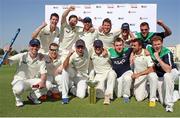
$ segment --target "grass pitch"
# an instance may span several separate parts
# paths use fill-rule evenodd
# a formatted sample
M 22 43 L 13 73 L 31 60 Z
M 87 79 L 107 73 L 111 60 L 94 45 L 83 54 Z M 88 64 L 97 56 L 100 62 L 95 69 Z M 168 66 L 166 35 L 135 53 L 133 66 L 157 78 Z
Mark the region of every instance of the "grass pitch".
M 66 117 L 133 117 L 131 116 L 138 117 L 155 117 L 153 116 L 160 117 L 180 117 L 180 111 L 179 113 L 180 105 L 180 101 L 176 102 L 174 108 L 174 112 L 172 113 L 167 113 L 163 107 L 160 103 L 157 103 L 157 106 L 154 108 L 149 108 L 148 105 L 148 101 L 147 99 L 142 102 L 136 102 L 134 98 L 135 97 L 132 97 L 130 103 L 124 103 L 122 98 L 117 98 L 113 101 L 112 101 L 110 105 L 103 105 L 103 99 L 98 100 L 96 104 L 89 104 L 89 99 L 87 96 L 85 99 L 73 98 L 71 97 L 70 103 L 66 105 L 62 105 L 60 101 L 51 101 L 43 102 L 42 104 L 38 105 L 34 105 L 29 102 L 26 97 L 28 93 L 26 93 L 23 95 L 25 106 L 21 108 L 17 108 L 15 105 L 15 102 L 11 87 L 11 82 L 16 69 L 15 66 L 4 66 L 0 67 L 0 117 L 61 117 L 59 116 Z

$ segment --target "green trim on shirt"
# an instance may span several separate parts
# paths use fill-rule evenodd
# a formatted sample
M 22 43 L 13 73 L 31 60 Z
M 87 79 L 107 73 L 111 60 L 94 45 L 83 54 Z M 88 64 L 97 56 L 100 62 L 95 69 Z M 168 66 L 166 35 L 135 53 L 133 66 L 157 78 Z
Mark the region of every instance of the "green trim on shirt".
M 110 57 L 113 58 L 122 57 L 123 54 L 127 51 L 128 51 L 128 48 L 123 48 L 123 49 L 120 53 L 118 52 L 113 48 L 109 48 L 108 50 L 110 53 Z
M 171 52 L 170 51 L 168 48 L 164 47 L 163 46 L 159 54 L 160 58 L 161 58 L 165 55 Z M 156 60 L 155 55 L 154 57 L 154 52 L 155 52 L 151 45 L 147 45 L 146 49 L 147 47 L 147 49 L 150 53 L 152 59 L 155 60 Z
M 154 34 L 154 32 L 149 32 L 147 36 L 144 41 L 150 41 L 152 37 Z M 143 40 L 145 38 L 143 37 L 141 32 L 137 32 L 139 33 L 136 33 L 137 38 L 140 38 L 138 39 Z

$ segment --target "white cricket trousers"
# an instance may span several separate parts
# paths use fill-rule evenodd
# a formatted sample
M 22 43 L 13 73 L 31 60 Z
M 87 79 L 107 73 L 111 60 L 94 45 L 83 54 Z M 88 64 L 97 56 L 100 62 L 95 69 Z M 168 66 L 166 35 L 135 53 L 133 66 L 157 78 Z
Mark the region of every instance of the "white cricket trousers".
M 123 96 L 124 97 L 130 97 L 130 91 L 131 87 L 132 79 L 131 77 L 133 73 L 132 70 L 129 70 L 124 73 L 118 78 L 117 79 L 115 85 L 115 93 L 118 98 Z
M 95 79 L 95 81 L 99 81 L 96 87 L 96 97 L 99 98 L 104 98 L 105 94 L 106 95 L 110 96 L 111 99 L 113 99 L 113 93 L 115 85 L 115 80 L 117 76 L 114 70 L 110 70 L 110 71 L 102 73 L 95 73 L 94 81 Z
M 70 80 L 66 79 L 67 78 L 63 76 L 68 76 L 66 71 L 63 70 L 62 73 L 54 77 L 52 76 L 47 76 L 46 85 L 46 89 L 45 89 L 34 91 L 35 96 L 38 98 L 43 95 L 46 95 L 47 93 L 47 91 L 54 89 L 56 90 L 56 86 L 58 89 L 58 92 L 62 92 L 62 98 L 67 98 L 68 94 L 67 96 L 66 89 L 68 89 L 68 87 L 67 87 L 69 83 L 68 81 Z M 54 83 L 55 80 L 56 85 Z
M 151 72 L 153 73 L 150 73 L 147 75 L 140 76 L 139 78 L 135 79 L 134 86 L 134 94 L 137 101 L 141 101 L 148 97 L 147 86 L 147 81 L 149 82 L 150 90 L 150 95 L 149 100 L 151 101 L 155 101 L 156 99 L 156 94 L 158 81 L 158 77 L 156 73 L 155 72 Z
M 13 93 L 15 97 L 16 102 L 17 101 L 21 100 L 19 101 L 22 101 L 21 96 L 25 91 L 36 91 L 40 89 L 34 88 L 31 86 L 35 85 L 41 81 L 41 79 L 39 78 L 29 79 L 23 78 L 19 76 L 15 75 L 14 78 L 14 79 L 11 84 L 12 86 Z
M 83 98 L 86 96 L 87 86 L 86 82 L 88 79 L 88 77 L 80 73 L 79 73 L 72 68 L 68 68 L 64 77 L 68 83 L 68 85 L 66 87 L 65 92 L 67 96 L 69 91 L 69 89 L 72 93 L 72 94 L 82 99 Z
M 165 73 L 164 76 L 159 78 L 158 81 L 158 90 L 160 102 L 163 104 L 172 106 L 174 105 L 173 100 L 174 83 L 174 82 L 177 77 L 178 77 L 178 73 L 177 69 L 172 69 L 170 73 Z

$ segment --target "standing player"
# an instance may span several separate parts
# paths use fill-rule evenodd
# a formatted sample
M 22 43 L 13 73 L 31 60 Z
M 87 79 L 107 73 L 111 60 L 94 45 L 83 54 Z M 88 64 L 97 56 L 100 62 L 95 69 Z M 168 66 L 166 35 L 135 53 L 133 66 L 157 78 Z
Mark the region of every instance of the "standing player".
M 121 27 L 121 32 L 119 36 L 119 38 L 121 38 L 124 42 L 125 47 L 131 47 L 130 44 L 131 40 L 135 39 L 135 37 L 131 31 L 130 30 L 129 24 L 127 23 L 123 23 Z
M 80 32 L 79 37 L 80 39 L 84 40 L 85 43 L 88 50 L 92 48 L 94 40 L 97 38 L 97 29 L 96 31 L 93 27 L 92 21 L 90 17 L 86 17 L 82 20 L 84 27 L 83 28 L 83 32 Z M 92 31 L 93 28 L 94 31 Z
M 147 89 L 147 81 L 149 81 L 150 92 L 149 101 L 149 107 L 155 107 L 156 105 L 156 94 L 158 78 L 155 72 L 154 71 L 154 64 L 150 56 L 151 55 L 146 55 L 145 51 L 146 50 L 142 48 L 142 42 L 140 40 L 134 39 L 132 45 L 133 45 L 134 61 L 134 72 L 132 76 L 133 79 L 135 79 L 134 86 L 134 94 L 137 101 L 141 101 L 148 97 Z
M 152 42 L 152 46 L 149 45 L 147 49 L 148 49 L 150 53 L 154 63 L 155 63 L 155 66 L 156 72 L 159 78 L 158 81 L 158 90 L 160 101 L 161 103 L 166 105 L 166 111 L 169 112 L 173 112 L 173 104 L 174 106 L 173 100 L 174 82 L 174 81 L 178 76 L 178 72 L 174 63 L 173 59 L 173 55 L 171 51 L 165 47 L 163 47 L 163 41 L 161 37 L 159 36 L 154 36 L 151 41 Z
M 14 79 L 11 84 L 12 84 L 13 87 L 12 88 L 15 98 L 17 107 L 20 107 L 24 105 L 22 100 L 21 96 L 24 92 L 29 90 L 33 91 L 33 92 L 45 87 L 46 79 L 46 74 L 47 72 L 45 62 L 42 58 L 42 56 L 38 53 L 39 47 L 40 49 L 40 44 L 39 40 L 35 39 L 31 39 L 29 43 L 29 51 L 27 52 L 18 54 L 13 56 L 7 59 L 11 62 L 10 63 L 14 62 L 18 62 L 18 65 L 16 73 L 14 76 Z M 33 98 L 33 102 L 36 104 L 38 104 L 42 102 L 38 101 L 38 98 L 34 99 Z M 38 88 L 33 88 L 35 86 Z
M 112 24 L 110 19 L 109 18 L 105 18 L 102 23 L 102 31 L 100 32 L 98 32 L 98 37 L 97 38 L 103 42 L 105 48 L 109 48 L 113 46 L 113 41 L 117 38 L 120 33 L 120 30 L 115 32 L 111 32 Z
M 105 98 L 104 100 L 104 104 L 107 105 L 111 104 L 110 103 L 110 99 L 113 99 L 113 93 L 115 82 L 116 74 L 112 68 L 110 62 L 109 55 L 103 56 L 103 50 L 104 52 L 103 45 L 103 44 L 101 40 L 95 40 L 93 45 L 94 47 L 94 51 L 93 49 L 90 55 L 90 58 L 92 61 L 94 68 L 93 67 L 95 74 L 93 79 L 97 81 L 99 81 L 96 87 L 97 95 L 95 95 L 99 98 Z
M 114 48 L 110 48 L 109 50 L 110 56 L 112 63 L 113 71 L 114 69 L 117 75 L 117 80 L 115 90 L 115 94 L 116 92 L 117 97 L 119 97 L 123 96 L 124 100 L 125 103 L 129 102 L 130 92 L 131 85 L 132 81 L 132 79 L 131 77 L 133 73 L 130 66 L 130 57 L 132 50 L 132 49 L 124 47 L 124 42 L 121 38 L 117 38 L 114 42 Z
M 73 92 L 73 94 L 80 98 L 84 98 L 86 94 L 87 84 L 86 85 L 86 80 L 88 80 L 88 75 L 89 59 L 89 55 L 85 45 L 85 42 L 82 40 L 80 39 L 76 41 L 75 46 L 75 52 L 71 50 L 68 55 L 63 64 L 64 69 L 68 72 L 69 76 L 66 76 L 66 79 L 70 80 L 70 84 L 71 89 Z M 68 101 L 68 95 L 67 98 L 62 98 L 67 100 L 65 101 Z M 72 84 L 73 82 L 75 86 L 72 86 L 71 82 Z M 69 88 L 68 90 L 67 88 L 67 94 L 68 92 Z
M 59 22 L 59 18 L 58 14 L 54 13 L 52 13 L 50 17 L 50 23 L 48 26 L 47 23 L 43 22 L 42 25 L 37 28 L 32 34 L 32 39 L 36 39 L 40 40 L 41 44 L 41 47 L 39 51 L 42 53 L 46 53 L 48 52 L 48 48 L 50 44 L 54 41 L 55 38 L 59 36 L 59 28 L 57 26 L 58 20 Z
M 67 23 L 66 18 L 68 16 L 69 12 L 76 10 L 75 9 L 75 7 L 74 6 L 70 6 L 67 10 L 66 9 L 62 15 L 61 22 L 60 38 L 60 48 L 63 50 L 67 50 L 71 49 L 73 45 L 78 39 L 79 32 L 82 32 L 83 30 L 83 28 L 78 26 L 76 26 L 78 22 L 78 17 L 75 15 L 70 15 L 68 21 L 70 23 Z
M 171 35 L 172 32 L 171 31 L 168 26 L 165 25 L 162 20 L 158 20 L 157 23 L 157 24 L 161 26 L 165 31 L 160 33 L 156 32 L 149 32 L 150 28 L 149 29 L 149 24 L 146 22 L 142 22 L 140 25 L 140 30 L 141 32 L 136 33 L 136 38 L 140 39 L 143 43 L 143 46 L 145 49 L 147 44 L 151 44 L 151 41 L 152 37 L 156 35 L 161 37 L 162 39 L 170 35 Z

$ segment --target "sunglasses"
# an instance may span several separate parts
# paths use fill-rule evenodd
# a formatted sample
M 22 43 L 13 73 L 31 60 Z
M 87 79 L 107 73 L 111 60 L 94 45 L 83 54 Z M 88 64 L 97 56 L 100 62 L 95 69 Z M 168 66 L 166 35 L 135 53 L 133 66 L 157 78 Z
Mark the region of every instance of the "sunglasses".
M 56 51 L 57 53 L 58 49 L 48 49 L 51 51 Z

